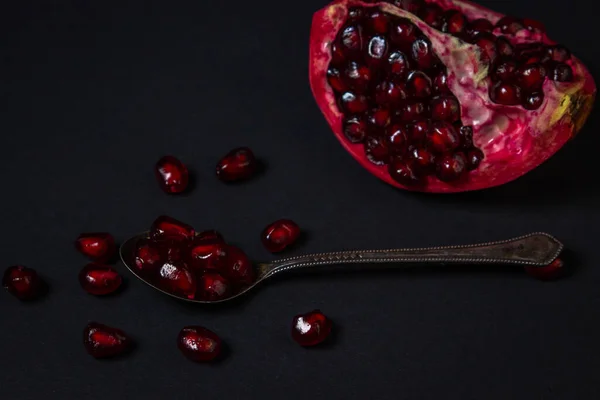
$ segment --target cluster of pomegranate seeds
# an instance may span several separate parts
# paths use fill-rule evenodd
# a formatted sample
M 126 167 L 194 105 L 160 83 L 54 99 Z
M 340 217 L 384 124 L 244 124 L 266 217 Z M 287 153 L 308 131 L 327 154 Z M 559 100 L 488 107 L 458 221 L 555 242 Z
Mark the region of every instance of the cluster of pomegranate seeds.
M 116 250 L 115 240 L 111 234 L 104 232 L 96 232 L 92 233 L 83 233 L 79 235 L 75 242 L 75 246 L 78 251 L 93 261 L 103 263 L 109 261 L 114 257 Z
M 269 224 L 263 231 L 261 235 L 261 239 L 264 246 L 272 253 L 277 253 L 282 251 L 296 242 L 300 235 L 300 228 L 294 221 L 287 219 L 281 219 Z
M 214 360 L 220 355 L 222 346 L 220 337 L 213 332 L 201 326 L 187 326 L 182 329 L 179 334 L 177 340 L 178 347 L 184 356 L 193 361 L 198 362 L 209 362 Z
M 22 301 L 32 300 L 36 298 L 40 295 L 42 284 L 41 280 L 35 270 L 24 266 L 19 265 L 10 267 L 4 272 L 2 283 L 4 288 L 10 293 Z
M 446 68 L 434 52 L 430 41 L 410 20 L 385 13 L 376 8 L 350 8 L 346 23 L 340 30 L 332 46 L 332 57 L 327 73 L 327 79 L 336 96 L 343 117 L 343 131 L 349 141 L 363 144 L 367 158 L 376 165 L 387 165 L 390 176 L 403 185 L 413 186 L 426 184 L 428 176 L 436 176 L 440 181 L 453 182 L 465 177 L 469 171 L 477 168 L 484 154 L 473 145 L 472 128 L 461 123 L 460 103 L 447 86 Z M 449 26 L 453 27 L 459 23 L 453 20 Z
M 122 278 L 118 272 L 110 266 L 102 265 L 94 263 L 90 263 L 81 270 L 79 274 L 79 282 L 83 289 L 90 294 L 99 296 L 106 295 L 116 292 L 122 284 Z
M 308 313 L 297 315 L 293 318 L 291 330 L 292 337 L 299 345 L 306 347 L 314 346 L 323 342 L 329 337 L 332 327 L 332 322 L 319 310 L 314 310 Z
M 133 341 L 122 330 L 95 322 L 90 322 L 85 328 L 83 334 L 83 338 L 85 349 L 92 357 L 100 359 L 103 358 L 109 358 L 121 355 L 130 350 Z
M 155 165 L 155 175 L 160 186 L 163 191 L 169 194 L 176 194 L 184 192 L 187 189 L 189 181 L 189 175 L 187 167 L 180 160 L 173 156 L 168 155 L 161 158 Z
M 254 282 L 255 276 L 252 263 L 242 250 L 226 243 L 222 235 L 214 229 L 197 234 L 192 226 L 167 216 L 160 216 L 152 224 L 148 238 L 140 240 L 136 246 L 135 265 L 141 276 L 156 284 L 160 288 L 178 297 L 210 301 L 219 301 L 237 293 Z
M 529 266 L 525 267 L 525 271 L 531 276 L 537 279 L 546 281 L 549 280 L 554 280 L 559 278 L 563 275 L 564 271 L 564 263 L 562 259 L 558 258 L 548 265 L 543 267 L 539 267 Z
M 247 147 L 241 147 L 232 150 L 219 160 L 216 167 L 216 174 L 219 179 L 225 182 L 234 182 L 246 180 L 253 176 L 257 170 L 257 161 L 252 151 Z

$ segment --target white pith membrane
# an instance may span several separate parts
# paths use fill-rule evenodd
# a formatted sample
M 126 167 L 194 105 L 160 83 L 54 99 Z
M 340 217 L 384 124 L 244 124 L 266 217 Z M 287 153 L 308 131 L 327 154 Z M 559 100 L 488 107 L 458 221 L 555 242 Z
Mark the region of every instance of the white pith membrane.
M 317 13 L 313 21 L 313 32 L 321 33 L 311 40 L 311 67 L 320 74 L 311 74 L 311 86 L 317 99 L 325 100 L 325 104 L 319 104 L 334 131 L 346 149 L 368 170 L 385 181 L 399 187 L 432 192 L 452 192 L 485 188 L 502 184 L 520 176 L 539 165 L 557 151 L 581 126 L 581 113 L 588 113 L 595 94 L 595 86 L 585 67 L 573 56 L 565 62 L 574 70 L 574 82 L 562 83 L 546 79 L 543 85 L 544 101 L 537 110 L 526 110 L 520 106 L 506 106 L 494 103 L 489 99 L 489 88 L 492 83 L 488 75 L 487 63 L 482 63 L 479 58 L 480 50 L 478 46 L 467 43 L 449 34 L 443 33 L 425 23 L 414 15 L 387 3 L 368 4 L 342 0 Z M 331 45 L 337 34 L 346 21 L 348 11 L 350 7 L 378 8 L 383 12 L 408 19 L 429 39 L 435 53 L 447 69 L 447 86 L 460 103 L 462 126 L 473 126 L 474 145 L 485 153 L 485 158 L 477 169 L 467 173 L 466 179 L 455 183 L 445 183 L 432 176 L 428 177 L 424 187 L 406 187 L 391 179 L 387 171 L 387 166 L 378 166 L 367 162 L 361 144 L 352 144 L 343 137 L 341 125 L 344 115 L 339 111 L 334 93 L 328 86 L 325 74 L 331 59 Z M 503 15 L 477 7 L 466 2 L 442 0 L 435 2 L 443 8 L 460 10 L 469 20 L 484 18 L 495 24 Z M 515 44 L 514 38 L 519 38 L 518 43 L 539 42 L 549 45 L 555 44 L 544 34 L 523 30 L 514 35 L 503 35 Z M 497 27 L 493 33 L 497 36 L 499 32 Z

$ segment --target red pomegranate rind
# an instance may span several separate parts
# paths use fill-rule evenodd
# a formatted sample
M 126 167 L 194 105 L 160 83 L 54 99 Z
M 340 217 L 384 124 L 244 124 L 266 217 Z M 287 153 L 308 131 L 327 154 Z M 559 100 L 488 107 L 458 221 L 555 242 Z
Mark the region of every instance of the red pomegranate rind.
M 221 340 L 217 334 L 201 326 L 187 326 L 182 329 L 179 334 L 177 340 L 178 347 L 184 356 L 193 361 L 198 362 L 208 362 L 212 361 L 218 357 L 221 351 Z
M 566 62 L 573 72 L 573 82 L 559 82 L 546 79 L 542 87 L 543 100 L 538 98 L 527 99 L 528 108 L 540 107 L 534 110 L 527 110 L 519 105 L 503 105 L 492 102 L 489 96 L 490 87 L 493 83 L 488 75 L 488 65 L 481 62 L 479 48 L 429 26 L 412 14 L 386 3 L 367 3 L 345 0 L 339 0 L 314 14 L 310 43 L 310 83 L 316 101 L 336 135 L 346 150 L 364 167 L 374 175 L 394 186 L 410 190 L 445 193 L 475 190 L 496 186 L 512 181 L 538 166 L 555 153 L 581 129 L 591 110 L 595 98 L 596 86 L 586 67 L 574 55 Z M 484 156 L 478 167 L 470 171 L 466 179 L 445 183 L 433 175 L 428 177 L 425 185 L 414 186 L 401 184 L 390 176 L 387 165 L 376 165 L 368 159 L 373 156 L 365 152 L 363 144 L 349 141 L 343 131 L 343 116 L 337 106 L 336 97 L 325 77 L 331 58 L 331 47 L 339 30 L 346 22 L 349 7 L 378 8 L 386 13 L 409 19 L 431 41 L 434 51 L 447 69 L 447 86 L 461 104 L 461 118 L 463 126 L 472 126 L 474 146 L 483 152 Z M 435 2 L 445 10 L 455 9 L 460 11 L 471 21 L 482 17 L 495 24 L 504 16 L 470 2 L 441 0 Z M 540 42 L 546 45 L 555 45 L 543 32 L 537 29 L 523 29 L 512 35 L 504 35 L 497 26 L 492 33 L 497 36 L 507 36 L 515 43 Z

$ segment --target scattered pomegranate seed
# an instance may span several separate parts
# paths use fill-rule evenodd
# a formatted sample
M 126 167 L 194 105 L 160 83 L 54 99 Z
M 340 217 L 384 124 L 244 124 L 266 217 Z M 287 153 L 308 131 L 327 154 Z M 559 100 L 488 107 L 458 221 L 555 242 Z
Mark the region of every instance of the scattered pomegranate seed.
M 40 295 L 42 285 L 41 280 L 35 270 L 24 266 L 19 265 L 10 267 L 4 272 L 2 284 L 4 288 L 10 293 L 22 301 L 32 300 L 36 298 Z
M 114 239 L 111 234 L 104 232 L 96 232 L 94 233 L 83 233 L 79 235 L 75 242 L 75 246 L 78 251 L 92 260 L 98 262 L 106 262 L 112 259 L 116 251 L 116 247 Z
M 531 266 L 526 266 L 525 271 L 531 276 L 536 278 L 540 280 L 553 280 L 558 278 L 562 276 L 564 272 L 564 262 L 558 258 L 550 264 L 546 266 L 541 267 Z
M 247 147 L 241 147 L 232 150 L 219 160 L 216 167 L 216 175 L 221 181 L 228 182 L 232 182 L 246 180 L 253 176 L 257 170 L 257 161 L 252 151 Z
M 132 340 L 122 330 L 95 322 L 90 322 L 85 328 L 83 334 L 84 345 L 87 352 L 92 356 L 97 359 L 114 357 L 123 354 L 131 348 Z
M 164 240 L 168 239 L 173 240 L 187 240 L 192 239 L 195 235 L 195 231 L 193 227 L 171 217 L 162 215 L 158 217 L 153 223 L 150 230 L 150 237 L 155 240 Z
M 199 298 L 205 301 L 217 301 L 229 297 L 231 290 L 229 281 L 220 274 L 215 272 L 206 272 L 200 276 L 198 284 L 198 298 Z
M 139 241 L 136 245 L 135 258 L 135 264 L 138 269 L 145 272 L 152 271 L 157 271 L 162 264 L 162 259 L 161 254 L 159 248 L 154 241 L 144 239 Z
M 196 362 L 207 362 L 215 360 L 220 354 L 222 345 L 219 336 L 213 332 L 201 326 L 187 326 L 182 329 L 179 334 L 177 340 L 178 347 L 185 357 Z
M 173 156 L 164 156 L 155 164 L 155 175 L 163 191 L 169 194 L 176 194 L 185 191 L 188 186 L 189 177 L 187 168 L 180 160 Z
M 116 270 L 109 266 L 94 264 L 92 263 L 85 266 L 79 273 L 79 282 L 83 289 L 90 294 L 95 295 L 105 295 L 113 293 L 121 286 L 122 278 Z
M 281 219 L 270 224 L 262 231 L 261 238 L 263 244 L 269 252 L 276 253 L 282 251 L 296 242 L 300 235 L 300 228 L 294 221 L 287 219 Z
M 184 262 L 164 262 L 160 269 L 157 283 L 160 288 L 179 297 L 190 299 L 194 299 L 196 291 L 197 285 L 194 275 L 188 270 Z
M 293 319 L 291 333 L 292 331 L 292 338 L 299 344 L 305 347 L 314 346 L 325 341 L 331 333 L 332 325 L 331 321 L 319 310 L 315 310 L 305 314 L 296 315 Z

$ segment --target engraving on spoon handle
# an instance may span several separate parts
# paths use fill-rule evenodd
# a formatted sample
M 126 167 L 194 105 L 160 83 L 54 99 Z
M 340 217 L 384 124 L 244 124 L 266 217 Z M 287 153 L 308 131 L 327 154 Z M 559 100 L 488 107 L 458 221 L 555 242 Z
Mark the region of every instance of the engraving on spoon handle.
M 260 266 L 263 277 L 267 278 L 281 272 L 302 268 L 336 264 L 383 263 L 392 263 L 402 267 L 406 264 L 425 263 L 497 264 L 515 264 L 535 266 L 544 266 L 554 261 L 564 247 L 562 243 L 552 236 L 545 233 L 533 233 L 527 235 L 507 240 L 470 245 L 421 248 L 360 251 L 346 251 L 316 254 L 295 257 L 279 260 L 269 264 L 264 264 Z

